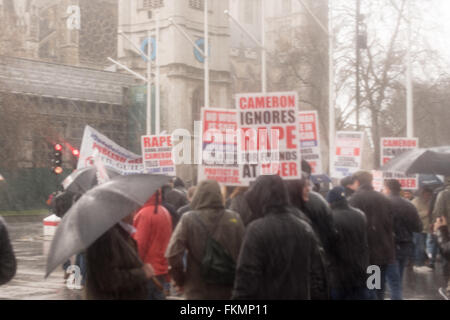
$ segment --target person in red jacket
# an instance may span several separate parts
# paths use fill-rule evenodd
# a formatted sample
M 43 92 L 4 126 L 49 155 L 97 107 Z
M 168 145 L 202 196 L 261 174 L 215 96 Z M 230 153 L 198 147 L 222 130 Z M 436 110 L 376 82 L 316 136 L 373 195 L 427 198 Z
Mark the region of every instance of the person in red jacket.
M 172 219 L 169 213 L 161 204 L 161 196 L 158 190 L 137 213 L 134 219 L 134 226 L 136 230 L 134 237 L 137 242 L 139 255 L 143 262 L 152 266 L 154 270 L 155 278 L 149 282 L 149 299 L 154 300 L 160 300 L 165 299 L 163 288 L 169 283 L 168 270 L 168 262 L 164 255 L 170 240 L 172 232 Z

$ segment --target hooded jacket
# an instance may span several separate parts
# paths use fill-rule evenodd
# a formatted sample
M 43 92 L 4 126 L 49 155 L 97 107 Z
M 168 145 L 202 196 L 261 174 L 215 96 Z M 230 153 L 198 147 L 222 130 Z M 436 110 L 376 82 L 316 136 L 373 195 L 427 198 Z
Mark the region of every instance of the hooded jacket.
M 369 264 L 369 255 L 367 235 L 367 220 L 364 213 L 360 210 L 350 207 L 346 199 L 331 203 L 334 225 L 338 232 L 335 248 L 330 257 L 332 261 L 331 280 L 333 288 L 346 290 L 348 289 L 361 288 L 366 286 L 367 275 L 366 271 Z
M 142 300 L 148 297 L 147 287 L 148 283 L 145 272 L 142 268 L 143 264 L 136 250 L 136 245 L 130 234 L 117 224 L 98 239 L 86 250 L 87 271 L 86 284 L 86 295 L 88 300 Z
M 367 233 L 369 249 L 369 261 L 371 265 L 376 265 L 380 266 L 390 264 L 394 262 L 395 256 L 394 231 L 393 224 L 393 215 L 390 200 L 380 193 L 375 191 L 371 185 L 361 185 L 349 201 L 349 204 L 365 213 L 367 220 Z
M 8 282 L 14 277 L 16 273 L 17 265 L 15 256 L 9 237 L 7 228 L 5 223 L 2 217 L 0 217 L 0 285 L 6 284 Z
M 163 206 L 159 205 L 161 198 L 158 191 L 156 194 L 151 197 L 143 207 L 136 215 L 134 219 L 134 227 L 137 229 L 133 239 L 137 240 L 139 255 L 144 263 L 151 264 L 154 269 L 156 275 L 164 275 L 168 274 L 168 264 L 167 260 L 164 256 L 166 250 L 172 233 L 172 219 L 168 211 Z
M 264 299 L 268 300 L 277 299 L 297 299 L 301 300 L 314 299 L 328 299 L 328 288 L 323 257 L 323 252 L 311 227 L 304 220 L 300 219 L 294 208 L 290 207 L 286 188 L 281 178 L 277 176 L 260 176 L 248 192 L 247 196 L 252 212 L 262 217 L 251 222 L 247 228 L 245 237 L 239 257 L 233 294 L 233 299 Z
M 219 185 L 216 181 L 208 180 L 200 183 L 191 204 L 193 210 L 186 213 L 182 216 L 171 239 L 166 253 L 171 269 L 170 274 L 179 286 L 184 286 L 184 292 L 187 299 L 197 299 L 201 300 L 214 299 L 220 299 L 225 300 L 231 297 L 232 286 L 211 285 L 204 282 L 201 275 L 201 262 L 204 256 L 208 234 L 218 241 L 232 258 L 236 261 L 238 256 L 245 230 L 243 223 L 238 213 L 225 209 L 223 199 Z M 187 268 L 184 272 L 183 257 L 187 249 Z

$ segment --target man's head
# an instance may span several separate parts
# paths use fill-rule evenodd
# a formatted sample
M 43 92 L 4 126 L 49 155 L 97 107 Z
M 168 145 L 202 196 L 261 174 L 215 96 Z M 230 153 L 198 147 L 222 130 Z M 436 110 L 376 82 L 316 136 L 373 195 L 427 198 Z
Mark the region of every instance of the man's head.
M 384 181 L 384 188 L 383 192 L 387 195 L 400 195 L 401 189 L 401 185 L 399 181 L 395 179 L 389 179 Z
M 424 186 L 421 190 L 420 193 L 421 197 L 426 201 L 432 200 L 431 199 L 433 194 L 433 190 L 432 188 L 428 186 Z
M 373 176 L 370 172 L 364 171 L 359 171 L 355 173 L 354 172 L 353 177 L 354 179 L 356 183 L 355 182 L 355 187 L 356 189 L 360 187 L 361 186 L 372 186 Z
M 185 185 L 182 179 L 178 177 L 175 177 L 173 180 L 173 187 L 176 188 L 180 187 L 181 188 L 185 188 Z
M 414 199 L 414 193 L 410 190 L 404 190 L 403 193 L 403 195 L 402 195 L 405 199 L 412 200 Z
M 358 188 L 356 181 L 356 179 L 352 176 L 347 176 L 349 177 L 342 178 L 340 183 L 342 187 L 350 189 L 354 191 Z
M 334 187 L 333 189 L 329 191 L 326 198 L 329 203 L 331 204 L 342 201 L 346 200 L 345 193 L 345 188 L 341 186 L 337 186 L 339 187 Z

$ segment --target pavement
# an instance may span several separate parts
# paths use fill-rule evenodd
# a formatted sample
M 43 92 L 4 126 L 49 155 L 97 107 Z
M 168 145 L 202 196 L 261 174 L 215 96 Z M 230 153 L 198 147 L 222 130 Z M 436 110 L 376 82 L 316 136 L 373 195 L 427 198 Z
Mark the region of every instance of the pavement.
M 42 221 L 43 217 L 37 217 L 30 219 L 7 218 L 8 228 L 18 263 L 18 269 L 15 278 L 7 284 L 0 288 L 0 299 L 29 300 L 83 300 L 83 290 L 75 290 L 67 288 L 64 281 L 64 274 L 62 268 L 58 268 L 46 279 L 44 279 L 46 260 L 46 256 L 48 252 L 51 240 L 43 236 L 43 228 Z M 441 300 L 438 290 L 442 283 L 441 268 L 439 262 L 436 268 L 433 272 L 421 273 L 415 273 L 412 268 L 405 269 L 404 282 L 404 299 L 409 300 Z M 385 295 L 389 299 L 389 292 Z

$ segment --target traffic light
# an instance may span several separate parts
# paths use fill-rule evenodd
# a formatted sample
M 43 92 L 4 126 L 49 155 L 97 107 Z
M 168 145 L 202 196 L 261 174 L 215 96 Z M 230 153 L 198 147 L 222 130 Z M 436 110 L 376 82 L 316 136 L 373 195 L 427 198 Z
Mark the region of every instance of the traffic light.
M 79 157 L 80 153 L 78 149 L 73 149 L 72 152 L 73 156 L 78 157 Z
M 63 148 L 61 144 L 56 144 L 54 145 L 53 160 L 52 158 L 53 166 L 52 171 L 57 175 L 61 174 L 63 172 L 62 163 L 62 148 Z

